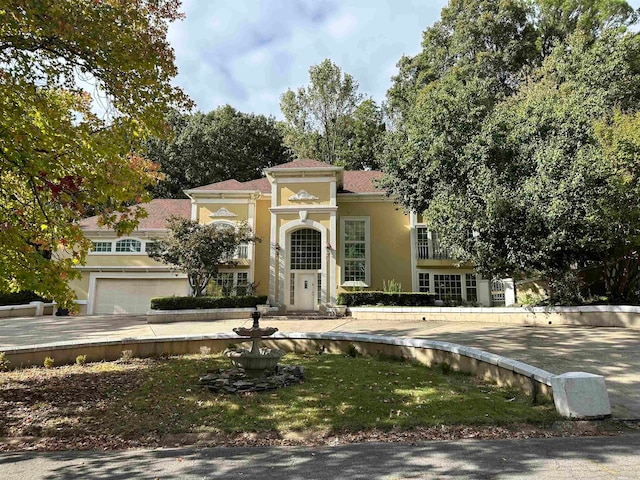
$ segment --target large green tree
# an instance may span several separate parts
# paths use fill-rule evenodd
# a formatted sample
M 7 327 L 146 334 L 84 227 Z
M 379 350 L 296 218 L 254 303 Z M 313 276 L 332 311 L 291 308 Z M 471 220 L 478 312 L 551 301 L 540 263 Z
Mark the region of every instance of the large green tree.
M 126 209 L 127 204 L 144 200 L 145 186 L 155 181 L 155 166 L 134 153 L 140 146 L 140 141 L 151 134 L 160 135 L 164 129 L 164 118 L 170 108 L 180 108 L 188 103 L 183 93 L 171 85 L 171 78 L 177 73 L 173 52 L 166 39 L 167 25 L 179 17 L 177 0 L 4 0 L 0 5 L 0 217 L 0 291 L 31 290 L 57 301 L 63 306 L 71 306 L 73 295 L 66 280 L 78 275 L 73 267 L 83 262 L 89 246 L 77 224 L 87 210 L 97 207 L 104 223 L 121 233 L 131 230 L 144 212 L 138 209 Z M 94 112 L 91 92 L 101 97 L 103 109 L 99 115 Z
M 194 297 L 203 295 L 210 281 L 216 274 L 221 265 L 229 266 L 235 264 L 234 255 L 240 244 L 255 241 L 250 229 L 245 223 L 233 227 L 227 224 L 215 223 L 204 225 L 197 222 L 178 217 L 171 217 L 166 221 L 169 233 L 167 238 L 158 239 L 149 246 L 148 253 L 150 257 L 168 265 L 177 271 L 186 272 Z
M 638 62 L 637 35 L 625 31 L 624 24 L 634 21 L 633 11 L 623 2 L 614 2 L 618 8 L 598 10 L 598 2 L 535 2 L 501 1 L 468 2 L 456 0 L 443 15 L 443 25 L 425 33 L 424 49 L 414 71 L 404 69 L 389 93 L 397 124 L 388 144 L 387 185 L 407 209 L 422 212 L 460 259 L 472 260 L 485 275 L 541 275 L 549 279 L 554 297 L 575 302 L 577 269 L 607 261 L 613 266 L 634 255 L 635 217 L 628 212 L 639 208 L 613 179 L 617 176 L 605 152 L 604 127 L 596 129 L 598 122 L 607 126 L 617 107 L 626 115 L 638 108 Z M 550 34 L 551 15 L 558 4 L 575 6 L 571 14 L 562 11 L 560 17 L 571 21 L 555 21 L 556 29 Z M 463 5 L 479 9 L 470 16 Z M 481 28 L 485 35 L 474 35 Z M 610 296 L 620 296 L 609 289 Z M 632 289 L 625 290 L 628 299 Z
M 241 182 L 261 178 L 263 169 L 292 160 L 289 151 L 284 145 L 282 136 L 273 117 L 240 112 L 227 104 L 207 113 L 181 114 L 174 112 L 167 118 L 174 134 L 169 139 L 155 138 L 146 143 L 146 155 L 159 165 L 163 178 L 153 189 L 154 197 L 173 198 L 184 197 L 183 190 L 233 178 Z
M 376 155 L 385 130 L 382 111 L 372 99 L 367 99 L 358 92 L 358 82 L 328 58 L 319 64 L 309 68 L 310 84 L 295 91 L 289 90 L 282 95 L 280 106 L 286 121 L 282 124 L 285 143 L 298 158 L 313 158 L 330 164 L 342 166 L 352 170 L 378 167 L 378 160 Z

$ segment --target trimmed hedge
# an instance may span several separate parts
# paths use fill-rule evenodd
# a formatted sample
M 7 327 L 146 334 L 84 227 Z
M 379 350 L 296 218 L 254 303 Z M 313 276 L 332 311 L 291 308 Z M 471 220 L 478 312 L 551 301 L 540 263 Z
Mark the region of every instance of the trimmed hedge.
M 47 301 L 33 292 L 29 291 L 23 291 L 19 292 L 10 293 L 0 292 L 0 306 L 20 305 L 27 304 L 33 301 L 40 301 L 47 302 Z
M 267 295 L 260 296 L 249 296 L 221 297 L 203 296 L 199 297 L 187 296 L 156 297 L 151 299 L 150 306 L 152 310 L 174 310 L 197 309 L 239 308 L 252 308 L 259 304 L 267 304 Z
M 404 293 L 390 293 L 379 291 L 364 291 L 362 292 L 347 292 L 338 294 L 337 303 L 340 305 L 345 305 L 349 307 L 378 305 L 387 306 L 434 306 L 435 294 L 431 293 L 416 293 L 410 292 Z

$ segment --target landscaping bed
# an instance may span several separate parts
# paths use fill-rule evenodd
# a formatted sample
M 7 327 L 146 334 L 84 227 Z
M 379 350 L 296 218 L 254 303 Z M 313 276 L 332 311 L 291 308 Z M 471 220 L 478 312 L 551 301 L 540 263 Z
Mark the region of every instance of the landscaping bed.
M 198 378 L 208 371 L 228 366 L 228 359 L 219 355 L 198 355 L 153 359 L 137 359 L 53 368 L 34 368 L 0 373 L 0 450 L 36 449 L 43 450 L 76 449 L 109 449 L 193 443 L 212 445 L 249 445 L 321 444 L 371 440 L 390 441 L 441 438 L 491 438 L 559 435 L 549 427 L 558 419 L 552 404 L 532 405 L 529 397 L 514 389 L 501 389 L 464 374 L 451 372 L 446 365 L 433 369 L 409 363 L 374 358 L 339 355 L 299 355 L 287 354 L 282 363 L 302 365 L 306 381 L 275 391 L 234 395 L 212 394 L 198 385 Z

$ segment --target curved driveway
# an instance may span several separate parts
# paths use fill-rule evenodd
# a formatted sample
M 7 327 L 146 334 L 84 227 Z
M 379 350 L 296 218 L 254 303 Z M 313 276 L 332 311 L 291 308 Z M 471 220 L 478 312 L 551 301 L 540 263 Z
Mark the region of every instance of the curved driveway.
M 436 339 L 475 347 L 522 361 L 555 373 L 582 371 L 600 374 L 606 378 L 614 416 L 621 418 L 640 418 L 640 331 L 620 328 L 561 327 L 557 326 L 531 327 L 502 326 L 497 324 L 429 321 L 362 321 L 350 318 L 325 320 L 286 320 L 282 318 L 266 319 L 263 324 L 277 327 L 283 332 L 308 332 L 341 331 Z M 144 316 L 94 316 L 90 317 L 48 317 L 0 319 L 0 351 L 7 348 L 64 341 L 79 341 L 91 339 L 113 339 L 129 337 L 198 334 L 230 332 L 233 327 L 243 325 L 250 326 L 251 319 L 205 322 L 184 322 L 169 324 L 146 324 Z

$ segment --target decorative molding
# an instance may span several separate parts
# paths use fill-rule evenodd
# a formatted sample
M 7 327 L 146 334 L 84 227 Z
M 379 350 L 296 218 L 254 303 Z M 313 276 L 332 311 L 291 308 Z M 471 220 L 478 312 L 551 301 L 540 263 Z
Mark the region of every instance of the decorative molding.
M 302 201 L 313 200 L 317 200 L 320 198 L 318 197 L 313 195 L 306 191 L 307 190 L 302 189 L 297 193 L 289 198 L 289 201 Z
M 306 221 L 308 217 L 308 211 L 306 210 L 300 210 L 299 213 L 299 217 L 301 221 Z
M 237 215 L 223 207 L 220 208 L 220 209 L 215 212 L 214 212 L 209 215 L 210 218 L 221 217 L 235 217 L 239 216 Z

